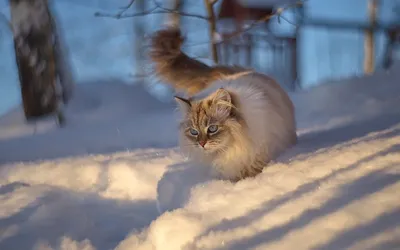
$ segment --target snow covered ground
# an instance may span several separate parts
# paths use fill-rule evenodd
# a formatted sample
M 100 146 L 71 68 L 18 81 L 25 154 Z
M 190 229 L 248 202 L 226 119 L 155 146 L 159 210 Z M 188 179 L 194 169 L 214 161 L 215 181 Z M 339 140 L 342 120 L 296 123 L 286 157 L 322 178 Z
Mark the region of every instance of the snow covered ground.
M 32 124 L 23 124 L 21 111 L 17 108 L 0 118 L 0 250 L 50 249 L 75 250 L 106 250 L 110 249 L 127 250 L 232 249 L 236 250 L 251 249 L 369 249 L 392 250 L 400 248 L 400 207 L 398 191 L 400 187 L 400 67 L 396 66 L 392 71 L 320 86 L 292 95 L 297 111 L 300 139 L 299 144 L 255 178 L 234 183 L 211 179 L 204 169 L 187 164 L 176 148 L 177 123 L 173 103 L 160 103 L 140 85 L 128 85 L 115 81 L 79 84 L 75 98 L 67 110 L 67 124 L 65 128 L 57 128 L 52 118 Z

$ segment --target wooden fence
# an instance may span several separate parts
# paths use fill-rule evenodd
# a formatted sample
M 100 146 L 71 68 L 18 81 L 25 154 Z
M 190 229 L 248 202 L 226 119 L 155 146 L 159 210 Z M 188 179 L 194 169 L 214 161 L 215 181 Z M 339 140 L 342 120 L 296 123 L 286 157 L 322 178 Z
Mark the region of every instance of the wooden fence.
M 296 38 L 286 37 L 278 37 L 270 34 L 244 33 L 232 39 L 224 40 L 224 42 L 218 45 L 218 55 L 220 64 L 231 65 L 237 65 L 252 68 L 272 76 L 286 89 L 290 91 L 294 91 L 298 88 L 297 73 L 297 47 Z

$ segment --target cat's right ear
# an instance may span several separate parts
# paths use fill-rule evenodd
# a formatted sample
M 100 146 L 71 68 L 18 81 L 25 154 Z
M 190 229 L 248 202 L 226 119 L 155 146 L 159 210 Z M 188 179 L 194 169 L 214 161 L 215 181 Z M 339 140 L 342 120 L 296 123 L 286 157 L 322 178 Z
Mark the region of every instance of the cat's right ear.
M 177 102 L 180 109 L 182 113 L 188 113 L 191 108 L 191 104 L 190 100 L 180 97 L 176 96 L 175 96 L 174 97 L 175 101 Z

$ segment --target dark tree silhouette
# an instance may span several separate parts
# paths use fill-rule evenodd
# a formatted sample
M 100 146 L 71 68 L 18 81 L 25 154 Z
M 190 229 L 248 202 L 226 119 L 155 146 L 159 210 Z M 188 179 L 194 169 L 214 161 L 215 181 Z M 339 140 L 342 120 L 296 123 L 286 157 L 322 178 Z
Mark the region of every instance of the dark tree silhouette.
M 56 23 L 48 4 L 48 0 L 10 0 L 11 22 L 11 26 L 14 36 L 14 44 L 17 67 L 18 67 L 21 90 L 22 100 L 25 117 L 28 120 L 52 114 L 58 114 L 59 122 L 63 122 L 63 118 L 60 108 L 60 96 L 65 103 L 70 99 L 72 92 L 72 88 L 68 88 L 72 83 L 72 78 L 66 63 L 63 59 L 64 53 L 57 30 Z

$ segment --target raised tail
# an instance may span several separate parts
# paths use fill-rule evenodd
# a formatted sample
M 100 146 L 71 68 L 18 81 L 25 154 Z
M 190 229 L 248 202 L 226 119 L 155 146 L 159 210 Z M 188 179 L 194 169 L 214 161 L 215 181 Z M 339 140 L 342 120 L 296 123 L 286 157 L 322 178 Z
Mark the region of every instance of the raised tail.
M 182 52 L 181 47 L 184 41 L 183 36 L 178 28 L 169 28 L 158 31 L 153 35 L 151 42 L 150 55 L 151 60 L 155 63 L 155 72 L 160 79 L 173 87 L 177 90 L 182 90 L 190 96 L 194 95 L 209 86 L 212 82 L 237 73 L 247 71 L 239 67 L 219 66 L 212 67 L 205 64 L 188 56 Z

